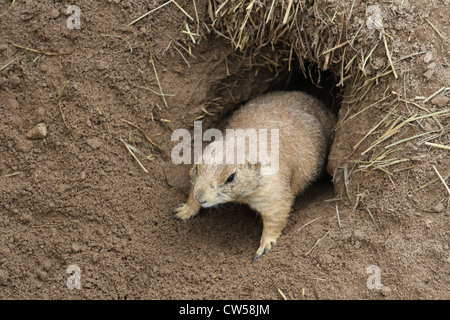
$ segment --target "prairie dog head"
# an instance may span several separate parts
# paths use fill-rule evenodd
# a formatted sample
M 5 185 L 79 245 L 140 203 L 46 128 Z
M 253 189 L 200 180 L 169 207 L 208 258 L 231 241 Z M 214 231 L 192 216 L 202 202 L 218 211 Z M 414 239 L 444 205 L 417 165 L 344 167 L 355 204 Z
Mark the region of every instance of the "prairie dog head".
M 220 154 L 219 159 L 215 158 L 216 163 L 211 159 L 218 155 L 214 147 L 223 141 L 213 141 L 205 150 L 201 157 L 201 163 L 195 164 L 190 171 L 191 180 L 193 187 L 193 193 L 195 201 L 204 208 L 213 207 L 223 203 L 236 201 L 249 195 L 257 190 L 260 185 L 261 179 L 261 165 L 245 159 L 237 164 L 228 164 L 224 161 L 217 161 L 224 159 L 224 155 Z M 208 147 L 213 147 L 208 151 Z

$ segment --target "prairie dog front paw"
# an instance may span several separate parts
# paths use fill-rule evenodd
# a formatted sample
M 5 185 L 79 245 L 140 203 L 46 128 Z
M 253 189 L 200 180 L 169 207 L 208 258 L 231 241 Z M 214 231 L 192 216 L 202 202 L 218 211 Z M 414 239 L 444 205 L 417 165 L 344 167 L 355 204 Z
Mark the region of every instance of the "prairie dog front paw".
M 199 209 L 200 208 L 196 207 L 189 206 L 186 204 L 181 204 L 172 212 L 176 215 L 174 215 L 174 219 L 177 219 L 182 221 L 190 218 L 198 213 Z

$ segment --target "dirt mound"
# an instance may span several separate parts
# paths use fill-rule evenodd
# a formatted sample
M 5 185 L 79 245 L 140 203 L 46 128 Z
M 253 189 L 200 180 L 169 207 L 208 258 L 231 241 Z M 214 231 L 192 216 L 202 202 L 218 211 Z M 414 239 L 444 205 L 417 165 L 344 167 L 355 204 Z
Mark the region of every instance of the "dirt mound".
M 448 1 L 404 0 L 375 5 L 361 0 L 349 1 L 198 1 L 194 0 L 133 2 L 129 0 L 66 2 L 0 1 L 0 16 L 0 298 L 100 299 L 282 299 L 385 298 L 446 299 L 450 297 L 449 201 L 448 178 L 450 173 L 449 138 Z M 324 178 L 298 198 L 276 249 L 252 264 L 251 259 L 263 226 L 254 212 L 238 205 L 218 210 L 205 210 L 196 218 L 183 224 L 171 219 L 173 207 L 184 201 L 189 188 L 188 167 L 170 162 L 171 134 L 177 128 L 191 129 L 194 120 L 203 120 L 203 128 L 222 125 L 220 120 L 241 103 L 268 90 L 286 89 L 305 90 L 325 99 L 339 117 L 328 165 L 331 178 Z M 67 288 L 68 266 L 77 266 L 81 272 L 81 290 Z M 378 274 L 383 287 L 376 288 Z M 77 7 L 81 16 L 77 29 Z

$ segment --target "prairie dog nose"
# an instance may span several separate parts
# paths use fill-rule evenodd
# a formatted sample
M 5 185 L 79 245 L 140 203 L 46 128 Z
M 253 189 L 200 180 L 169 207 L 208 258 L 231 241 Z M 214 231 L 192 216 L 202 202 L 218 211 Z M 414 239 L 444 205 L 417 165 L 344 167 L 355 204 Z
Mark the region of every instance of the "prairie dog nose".
M 196 202 L 200 205 L 202 205 L 206 203 L 207 202 L 203 197 L 203 193 L 199 193 L 201 194 L 195 195 L 194 199 L 195 197 Z

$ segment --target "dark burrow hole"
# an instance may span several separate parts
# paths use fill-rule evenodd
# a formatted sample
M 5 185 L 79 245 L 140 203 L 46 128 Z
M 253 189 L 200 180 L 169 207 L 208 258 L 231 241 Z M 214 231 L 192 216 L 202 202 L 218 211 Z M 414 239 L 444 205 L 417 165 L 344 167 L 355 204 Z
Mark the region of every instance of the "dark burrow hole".
M 293 68 L 290 72 L 288 71 L 280 72 L 279 76 L 274 81 L 268 92 L 275 91 L 303 91 L 315 97 L 323 102 L 333 113 L 337 115 L 339 110 L 342 98 L 342 88 L 336 86 L 339 80 L 334 73 L 328 70 L 324 71 L 319 71 L 316 64 L 306 62 L 304 63 L 305 69 L 304 73 L 300 68 Z

